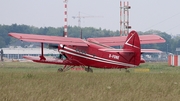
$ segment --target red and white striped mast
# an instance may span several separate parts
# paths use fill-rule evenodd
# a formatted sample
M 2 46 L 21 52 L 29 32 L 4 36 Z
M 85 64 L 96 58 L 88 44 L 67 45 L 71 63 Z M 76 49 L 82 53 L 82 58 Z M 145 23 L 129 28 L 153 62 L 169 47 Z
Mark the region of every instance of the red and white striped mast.
M 67 16 L 68 18 L 67 11 L 67 4 L 68 0 L 64 0 L 64 29 L 63 36 L 66 37 L 67 37 L 68 32 L 67 31 L 68 24 L 67 21 Z
M 120 35 L 121 37 L 123 33 L 123 29 L 122 26 L 123 28 L 122 23 L 123 25 L 122 16 L 122 2 L 120 0 Z
M 130 30 L 131 26 L 129 26 L 129 9 L 132 7 L 129 6 L 129 2 L 124 2 L 124 4 L 122 7 L 122 3 L 120 0 L 120 36 L 126 36 L 129 32 L 129 28 Z

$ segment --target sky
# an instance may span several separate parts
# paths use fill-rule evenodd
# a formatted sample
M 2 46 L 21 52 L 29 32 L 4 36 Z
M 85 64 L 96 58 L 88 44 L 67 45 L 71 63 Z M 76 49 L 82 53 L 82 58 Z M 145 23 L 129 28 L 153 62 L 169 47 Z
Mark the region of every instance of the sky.
M 64 5 L 63 0 L 0 0 L 0 24 L 3 25 L 19 24 L 19 25 L 23 24 L 38 27 L 60 27 L 64 26 Z M 180 0 L 128 0 L 129 4 L 132 7 L 129 11 L 129 22 L 132 27 L 131 30 L 142 31 L 144 32 L 152 29 L 157 30 L 168 33 L 173 35 L 180 34 Z M 78 16 L 80 11 L 81 16 L 93 16 L 89 17 L 81 18 L 81 27 L 91 27 L 105 29 L 115 31 L 120 29 L 120 0 L 68 0 L 68 25 L 73 26 L 78 26 L 78 20 L 76 17 L 74 20 L 73 16 Z

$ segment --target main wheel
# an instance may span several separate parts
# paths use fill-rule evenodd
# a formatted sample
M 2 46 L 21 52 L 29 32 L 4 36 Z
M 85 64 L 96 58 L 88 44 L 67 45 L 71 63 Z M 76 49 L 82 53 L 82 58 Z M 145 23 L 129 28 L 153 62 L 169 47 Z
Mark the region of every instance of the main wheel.
M 93 73 L 93 69 L 89 68 L 85 68 L 85 71 Z
M 64 69 L 60 68 L 56 71 L 59 72 L 63 72 L 63 70 Z
M 131 72 L 127 69 L 126 68 L 126 73 L 130 73 Z

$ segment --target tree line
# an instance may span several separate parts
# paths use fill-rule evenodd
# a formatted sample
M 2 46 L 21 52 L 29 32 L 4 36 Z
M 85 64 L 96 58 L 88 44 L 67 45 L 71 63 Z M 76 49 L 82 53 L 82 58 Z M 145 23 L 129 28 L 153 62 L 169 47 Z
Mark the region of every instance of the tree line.
M 31 34 L 32 33 L 34 34 L 56 36 L 63 36 L 63 27 L 53 28 L 55 27 L 37 27 L 25 25 L 21 25 L 14 24 L 10 25 L 0 25 L 0 48 L 4 48 L 10 46 L 17 46 L 22 45 L 20 46 L 24 47 L 28 44 L 33 44 L 31 43 L 22 42 L 16 39 L 9 36 L 8 37 L 8 33 L 12 32 L 23 33 Z M 165 52 L 176 53 L 176 48 L 180 47 L 180 38 L 178 35 L 174 36 L 171 36 L 170 34 L 156 30 L 151 30 L 144 32 L 138 31 L 138 34 L 142 35 L 151 34 L 155 34 L 159 35 L 165 39 L 166 41 L 165 43 L 155 44 L 151 44 L 143 45 L 140 47 L 145 48 L 153 48 L 158 49 Z M 114 36 L 118 36 L 120 35 L 118 29 L 117 31 L 113 31 L 99 28 L 87 27 L 81 28 L 77 26 L 68 26 L 68 37 L 81 37 L 81 29 L 82 31 L 82 38 L 84 39 L 92 37 L 103 37 Z

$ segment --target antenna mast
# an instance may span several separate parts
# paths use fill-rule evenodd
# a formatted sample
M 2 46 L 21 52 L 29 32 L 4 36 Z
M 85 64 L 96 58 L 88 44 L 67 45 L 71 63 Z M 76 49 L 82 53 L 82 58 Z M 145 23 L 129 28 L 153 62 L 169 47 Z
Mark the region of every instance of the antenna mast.
M 80 11 L 78 16 L 72 16 L 72 18 L 76 19 L 74 18 L 78 18 L 78 27 L 81 27 L 81 18 L 87 18 L 100 17 L 104 17 L 102 16 L 81 16 Z
M 81 40 L 82 38 L 82 34 L 81 23 L 81 18 L 86 18 L 99 17 L 103 17 L 101 16 L 81 16 L 80 11 L 78 16 L 72 16 L 72 18 L 76 19 L 74 18 L 78 18 L 78 26 L 81 30 L 80 32 L 81 36 Z

